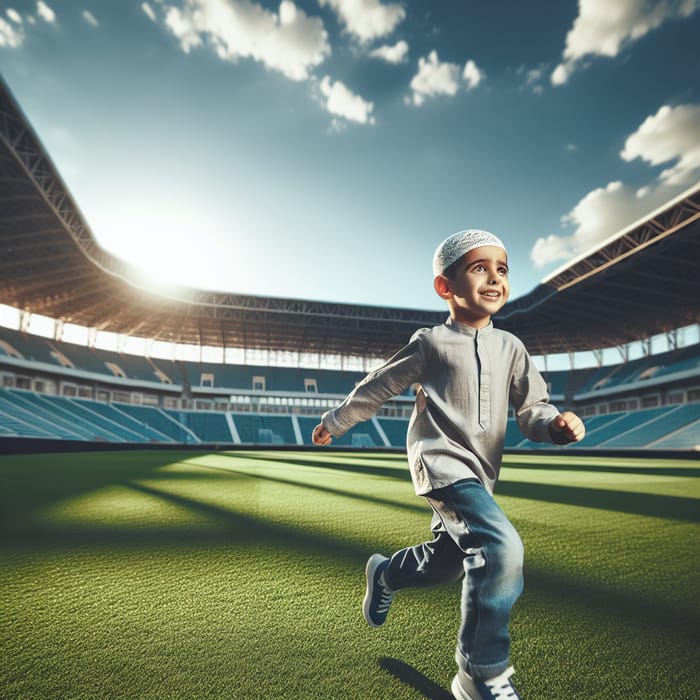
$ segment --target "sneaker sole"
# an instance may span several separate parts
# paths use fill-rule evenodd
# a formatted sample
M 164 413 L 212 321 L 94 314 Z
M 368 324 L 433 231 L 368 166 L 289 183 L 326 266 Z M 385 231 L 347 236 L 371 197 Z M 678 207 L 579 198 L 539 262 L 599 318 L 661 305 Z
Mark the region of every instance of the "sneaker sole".
M 383 623 L 378 624 L 371 619 L 369 609 L 374 587 L 374 574 L 377 567 L 388 559 L 380 554 L 373 554 L 368 560 L 365 568 L 366 584 L 366 590 L 363 602 L 363 616 L 368 625 L 374 628 L 380 627 Z
M 457 676 L 455 676 L 452 681 L 451 686 L 451 693 L 456 700 L 474 700 L 462 687 L 459 683 Z

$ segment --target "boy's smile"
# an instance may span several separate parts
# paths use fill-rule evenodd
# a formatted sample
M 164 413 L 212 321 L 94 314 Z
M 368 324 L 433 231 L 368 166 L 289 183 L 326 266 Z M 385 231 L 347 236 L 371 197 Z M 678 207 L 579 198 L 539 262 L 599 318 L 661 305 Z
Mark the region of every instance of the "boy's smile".
M 440 275 L 435 278 L 435 289 L 440 296 L 447 301 L 452 317 L 455 321 L 479 328 L 486 326 L 491 321 L 491 316 L 501 309 L 508 299 L 509 289 L 507 257 L 505 251 L 497 246 L 481 246 L 466 253 L 456 264 L 456 268 L 452 277 Z

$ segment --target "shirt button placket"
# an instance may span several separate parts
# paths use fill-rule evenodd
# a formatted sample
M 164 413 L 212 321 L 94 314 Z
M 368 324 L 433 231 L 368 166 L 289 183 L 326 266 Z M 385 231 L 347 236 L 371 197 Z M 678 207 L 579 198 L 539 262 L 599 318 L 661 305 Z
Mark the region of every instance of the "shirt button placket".
M 490 369 L 488 363 L 488 357 L 486 352 L 482 352 L 482 348 L 483 340 L 481 343 L 477 334 L 477 340 L 476 345 L 480 368 L 479 409 L 479 425 L 483 430 L 487 430 L 490 424 Z

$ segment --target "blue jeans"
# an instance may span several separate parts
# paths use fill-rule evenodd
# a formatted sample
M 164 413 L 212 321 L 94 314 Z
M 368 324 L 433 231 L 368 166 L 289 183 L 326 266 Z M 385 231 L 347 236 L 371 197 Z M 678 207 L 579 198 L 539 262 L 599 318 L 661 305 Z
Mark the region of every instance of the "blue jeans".
M 432 530 L 435 538 L 431 541 L 401 550 L 392 555 L 385 577 L 388 585 L 395 590 L 411 587 L 424 587 L 456 581 L 463 576 L 462 589 L 461 618 L 456 657 L 459 667 L 473 677 L 487 679 L 500 674 L 509 667 L 510 642 L 509 623 L 511 609 L 523 589 L 523 545 L 518 533 L 493 498 L 477 480 L 468 479 L 429 493 L 427 498 L 434 511 Z

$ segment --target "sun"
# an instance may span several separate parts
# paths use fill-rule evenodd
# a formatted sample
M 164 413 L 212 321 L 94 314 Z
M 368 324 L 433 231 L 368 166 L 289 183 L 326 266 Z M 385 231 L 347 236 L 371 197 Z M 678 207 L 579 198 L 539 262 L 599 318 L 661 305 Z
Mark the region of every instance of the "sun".
M 216 252 L 210 245 L 210 233 L 201 221 L 197 222 L 191 216 L 175 210 L 164 210 L 152 212 L 133 211 L 97 221 L 93 229 L 97 242 L 112 254 L 131 265 L 134 269 L 128 280 L 131 284 L 142 289 L 167 296 L 176 296 L 180 288 L 191 286 L 196 275 L 199 262 L 209 256 L 216 260 Z

